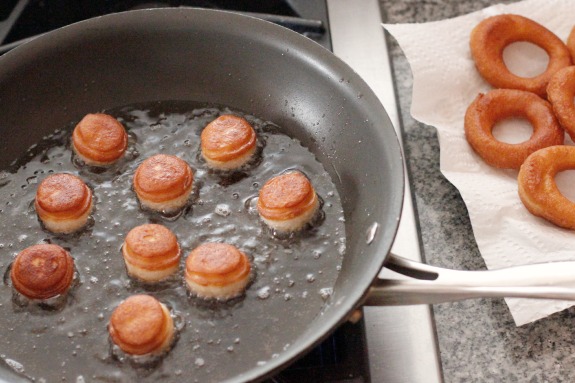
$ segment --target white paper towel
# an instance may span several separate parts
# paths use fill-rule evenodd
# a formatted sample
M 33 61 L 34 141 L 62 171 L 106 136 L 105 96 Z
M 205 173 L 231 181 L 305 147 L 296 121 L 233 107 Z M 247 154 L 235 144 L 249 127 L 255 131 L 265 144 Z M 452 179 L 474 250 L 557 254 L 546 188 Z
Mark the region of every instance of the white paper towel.
M 519 199 L 516 180 L 517 171 L 495 169 L 486 164 L 472 151 L 465 138 L 463 124 L 466 109 L 479 92 L 485 92 L 492 88 L 480 76 L 475 67 L 469 48 L 470 31 L 484 18 L 501 13 L 511 13 L 525 16 L 534 20 L 548 28 L 564 41 L 575 24 L 575 0 L 527 0 L 509 5 L 497 5 L 457 18 L 421 24 L 384 24 L 385 28 L 395 37 L 410 63 L 413 74 L 413 95 L 411 113 L 415 119 L 437 128 L 440 146 L 440 169 L 450 182 L 458 188 L 467 206 L 475 236 L 481 253 L 489 269 L 494 269 L 523 264 L 564 260 L 575 260 L 575 232 L 560 228 L 530 214 Z M 516 324 L 520 325 L 534 321 L 571 306 L 573 302 L 544 300 L 506 299 Z M 526 75 L 545 67 L 547 56 L 530 44 L 520 43 L 505 51 L 505 59 L 511 69 L 518 68 L 516 73 Z M 515 132 L 505 129 L 499 138 L 517 142 L 526 135 L 525 125 Z M 575 177 L 562 175 L 563 183 L 575 181 Z

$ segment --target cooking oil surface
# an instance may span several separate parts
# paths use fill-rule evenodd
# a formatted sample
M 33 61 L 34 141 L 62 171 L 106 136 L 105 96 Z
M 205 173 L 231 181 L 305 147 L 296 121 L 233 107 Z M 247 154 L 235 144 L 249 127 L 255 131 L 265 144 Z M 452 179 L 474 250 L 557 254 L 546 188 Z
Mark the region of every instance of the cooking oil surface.
M 69 250 L 75 261 L 79 280 L 64 302 L 40 307 L 14 296 L 8 277 L 0 287 L 0 357 L 7 368 L 37 381 L 166 381 L 215 382 L 236 376 L 276 357 L 286 350 L 318 315 L 329 298 L 339 272 L 345 248 L 345 234 L 341 201 L 329 176 L 313 154 L 295 140 L 281 133 L 281 127 L 249 115 L 223 108 L 201 106 L 190 102 L 156 102 L 112 109 L 105 112 L 118 118 L 128 130 L 130 141 L 126 157 L 107 169 L 85 166 L 71 151 L 69 142 L 73 125 L 55 132 L 30 149 L 26 157 L 15 162 L 14 169 L 0 173 L 0 219 L 4 226 L 0 234 L 0 271 L 6 276 L 13 258 L 24 248 L 39 243 L 55 243 Z M 107 323 L 114 308 L 125 298 L 135 293 L 149 293 L 168 305 L 179 324 L 177 341 L 167 356 L 149 363 L 140 363 L 117 352 L 108 340 Z M 226 303 L 205 301 L 188 295 L 182 275 L 182 268 L 186 257 L 193 248 L 205 241 L 227 242 L 236 246 L 250 257 L 255 275 L 244 296 Z M 321 213 L 306 230 L 291 236 L 277 236 L 262 224 L 254 207 L 260 187 L 270 178 L 287 170 L 300 170 L 309 177 L 322 201 Z M 95 207 L 88 227 L 73 235 L 55 235 L 42 229 L 33 207 L 37 184 L 50 174 L 61 172 L 79 175 L 94 191 Z M 169 216 L 142 210 L 132 189 L 132 178 L 137 167 L 145 158 L 160 153 L 176 155 L 188 162 L 194 170 L 194 190 L 188 206 L 180 212 Z M 157 285 L 146 285 L 127 276 L 121 253 L 122 241 L 132 227 L 150 222 L 164 224 L 176 234 L 183 252 L 180 271 L 176 276 Z M 242 115 L 253 125 L 258 135 L 258 155 L 247 167 L 231 175 L 208 170 L 200 154 L 200 132 L 210 121 L 227 112 Z

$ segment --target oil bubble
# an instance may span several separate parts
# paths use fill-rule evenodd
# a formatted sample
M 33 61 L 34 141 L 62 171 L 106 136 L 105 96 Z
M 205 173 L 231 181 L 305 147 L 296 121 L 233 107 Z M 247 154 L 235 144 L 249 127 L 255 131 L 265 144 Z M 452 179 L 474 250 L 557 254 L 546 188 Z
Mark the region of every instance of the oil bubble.
M 252 196 L 245 200 L 244 205 L 249 214 L 254 215 L 258 215 L 257 205 L 258 197 L 256 196 Z
M 215 208 L 215 213 L 220 216 L 225 217 L 229 216 L 231 213 L 231 209 L 229 205 L 225 204 L 217 204 Z
M 257 295 L 258 298 L 264 300 L 269 298 L 271 294 L 269 285 L 264 287 L 258 290 Z
M 323 288 L 319 290 L 319 293 L 322 299 L 324 300 L 328 300 L 332 294 L 333 293 L 333 289 L 331 288 Z

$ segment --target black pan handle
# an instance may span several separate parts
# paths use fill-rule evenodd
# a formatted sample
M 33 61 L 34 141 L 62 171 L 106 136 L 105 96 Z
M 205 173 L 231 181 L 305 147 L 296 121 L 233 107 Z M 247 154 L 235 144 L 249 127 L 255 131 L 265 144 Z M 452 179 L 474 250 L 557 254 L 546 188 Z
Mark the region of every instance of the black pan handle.
M 387 260 L 386 267 L 400 274 L 410 277 L 406 279 L 378 279 L 372 286 L 364 304 L 375 306 L 424 304 L 432 304 L 476 298 L 503 297 L 529 298 L 563 300 L 575 300 L 575 262 L 571 261 L 533 264 L 486 271 L 461 271 L 440 268 L 416 262 L 391 254 Z

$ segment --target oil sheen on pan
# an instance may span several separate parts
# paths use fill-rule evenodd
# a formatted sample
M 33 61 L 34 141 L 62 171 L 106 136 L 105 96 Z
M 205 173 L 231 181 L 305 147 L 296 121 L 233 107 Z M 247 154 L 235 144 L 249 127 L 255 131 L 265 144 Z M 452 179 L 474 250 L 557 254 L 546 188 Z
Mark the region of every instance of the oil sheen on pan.
M 23 376 L 40 381 L 169 381 L 212 382 L 234 377 L 281 354 L 325 307 L 340 270 L 345 249 L 344 219 L 340 198 L 328 174 L 312 153 L 297 141 L 283 134 L 277 125 L 224 107 L 209 107 L 189 102 L 157 102 L 105 110 L 123 123 L 129 133 L 129 145 L 124 158 L 107 168 L 86 167 L 74 155 L 70 147 L 71 125 L 55 132 L 30 149 L 27 155 L 14 163 L 14 168 L 0 173 L 0 218 L 4 227 L 0 234 L 0 270 L 5 276 L 0 288 L 0 326 L 2 330 L 0 354 L 5 364 Z M 254 270 L 254 279 L 243 297 L 224 303 L 207 302 L 190 296 L 179 271 L 173 278 L 151 287 L 127 276 L 121 253 L 121 245 L 129 230 L 144 223 L 161 223 L 175 233 L 182 249 L 182 265 L 187 254 L 200 243 L 208 241 L 226 241 L 248 254 Z M 173 349 L 162 359 L 139 363 L 114 350 L 109 341 L 107 326 L 112 311 L 124 298 L 137 293 L 150 294 L 168 306 L 174 315 L 178 333 Z M 78 281 L 63 304 L 56 302 L 48 307 L 26 306 L 14 299 L 8 276 L 11 262 L 20 250 L 37 243 L 55 243 L 67 249 L 75 260 Z M 255 202 L 260 187 L 273 176 L 289 170 L 300 170 L 311 179 L 322 203 L 321 214 L 309 228 L 295 235 L 276 236 L 260 221 Z M 65 172 L 81 176 L 94 192 L 94 210 L 87 228 L 73 235 L 56 235 L 42 229 L 32 206 L 37 185 L 48 174 Z M 194 170 L 194 187 L 189 205 L 179 213 L 168 215 L 142 210 L 132 188 L 132 179 L 136 168 L 144 159 L 158 153 L 174 154 L 187 161 Z M 258 133 L 258 149 L 255 159 L 243 169 L 230 175 L 209 170 L 200 154 L 200 134 L 203 127 L 220 115 L 233 112 L 246 118 Z

